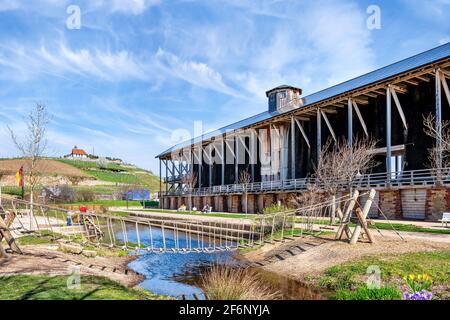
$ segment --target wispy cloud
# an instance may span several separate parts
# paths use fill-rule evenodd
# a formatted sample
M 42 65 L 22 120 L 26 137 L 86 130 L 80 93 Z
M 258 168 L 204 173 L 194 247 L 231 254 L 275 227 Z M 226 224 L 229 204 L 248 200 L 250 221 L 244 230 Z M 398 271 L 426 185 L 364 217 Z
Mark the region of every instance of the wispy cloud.
M 164 70 L 172 76 L 172 77 L 181 79 L 197 86 L 217 91 L 232 96 L 238 96 L 237 92 L 224 83 L 223 77 L 220 73 L 213 69 L 205 63 L 188 60 L 182 60 L 176 55 L 159 48 L 156 54 L 156 58 L 159 63 L 160 68 Z
M 86 77 L 93 77 L 108 81 L 118 81 L 130 79 L 144 80 L 148 79 L 147 66 L 129 52 L 124 50 L 114 53 L 107 51 L 102 51 L 94 48 L 90 49 L 73 50 L 64 44 L 60 42 L 58 45 L 50 48 L 44 45 L 37 48 L 16 44 L 10 44 L 6 46 L 0 46 L 0 65 L 11 68 L 18 72 L 22 78 L 28 79 L 40 74 L 47 74 L 50 72 L 57 75 L 76 75 Z

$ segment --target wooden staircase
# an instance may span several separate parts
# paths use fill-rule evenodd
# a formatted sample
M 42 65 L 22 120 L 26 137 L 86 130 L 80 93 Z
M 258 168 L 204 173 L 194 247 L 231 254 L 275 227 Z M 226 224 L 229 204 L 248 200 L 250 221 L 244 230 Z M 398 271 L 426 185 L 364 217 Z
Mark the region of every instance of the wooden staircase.
M 99 240 L 103 238 L 104 234 L 104 233 L 100 228 L 94 221 L 93 218 L 87 215 L 83 215 L 83 221 L 85 226 L 86 234 L 88 239 L 95 239 Z

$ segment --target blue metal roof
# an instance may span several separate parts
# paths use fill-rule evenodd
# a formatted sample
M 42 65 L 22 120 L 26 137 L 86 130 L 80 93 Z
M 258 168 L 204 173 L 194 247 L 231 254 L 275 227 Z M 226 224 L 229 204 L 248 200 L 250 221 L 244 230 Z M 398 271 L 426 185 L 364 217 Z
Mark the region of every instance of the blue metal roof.
M 382 68 L 358 77 L 309 95 L 303 98 L 304 102 L 303 108 L 311 105 L 331 98 L 369 85 L 392 77 L 412 70 L 450 57 L 450 42 L 443 45 L 421 53 Z M 163 156 L 187 146 L 197 143 L 203 140 L 208 140 L 227 132 L 249 126 L 276 116 L 283 113 L 277 111 L 270 113 L 267 111 L 239 121 L 211 132 L 203 134 L 203 135 L 176 145 L 161 153 L 157 157 Z

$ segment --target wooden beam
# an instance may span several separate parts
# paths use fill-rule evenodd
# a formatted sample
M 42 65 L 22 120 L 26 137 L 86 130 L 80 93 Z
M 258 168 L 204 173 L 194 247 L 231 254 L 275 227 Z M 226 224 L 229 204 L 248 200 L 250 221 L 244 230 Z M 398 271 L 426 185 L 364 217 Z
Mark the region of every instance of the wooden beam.
M 450 77 L 450 71 L 440 69 L 440 72 L 446 76 Z
M 403 86 L 397 84 L 395 85 L 390 84 L 391 88 L 395 90 L 395 91 L 399 93 L 404 94 L 408 93 L 408 91 L 405 87 L 401 87 Z
M 399 113 L 405 129 L 407 130 L 408 128 L 405 116 L 402 108 L 400 102 L 396 93 L 396 91 L 392 86 L 390 91 L 391 93 L 391 94 L 394 99 L 395 104 Z
M 431 80 L 431 79 L 425 76 L 417 76 L 416 78 L 422 81 L 426 82 L 430 82 Z
M 300 130 L 303 137 L 308 146 L 309 150 L 311 148 L 309 140 L 301 124 L 300 123 L 296 117 L 295 119 L 294 119 L 299 129 Z
M 326 113 L 321 110 L 321 113 L 333 138 L 334 141 L 337 142 L 336 136 L 332 127 L 326 114 Z
M 377 95 L 376 94 L 368 93 L 364 93 L 363 95 L 373 98 L 377 98 Z
M 353 98 L 351 99 L 359 104 L 365 105 L 369 104 L 369 101 L 365 99 L 357 98 Z
M 355 101 L 352 101 L 353 107 L 354 108 L 363 129 L 367 137 L 369 136 L 368 133 L 367 127 L 361 113 L 359 108 Z
M 321 108 L 321 111 L 325 113 L 333 114 L 337 114 L 338 113 L 336 109 L 326 108 Z
M 363 227 L 371 243 L 373 243 L 373 240 L 367 227 L 367 223 L 366 218 L 368 214 L 376 195 L 376 192 L 373 188 L 370 192 L 367 200 L 362 211 L 359 207 L 356 211 L 358 217 L 358 221 L 352 234 L 351 241 L 350 239 L 350 244 L 355 244 L 358 240 L 361 233 L 361 230 Z
M 417 86 L 419 85 L 419 82 L 411 80 L 405 80 L 405 82 L 412 85 Z
M 441 82 L 444 89 L 445 94 L 447 98 L 448 103 L 450 106 L 450 92 L 446 79 L 445 75 L 441 72 L 440 76 L 441 78 Z

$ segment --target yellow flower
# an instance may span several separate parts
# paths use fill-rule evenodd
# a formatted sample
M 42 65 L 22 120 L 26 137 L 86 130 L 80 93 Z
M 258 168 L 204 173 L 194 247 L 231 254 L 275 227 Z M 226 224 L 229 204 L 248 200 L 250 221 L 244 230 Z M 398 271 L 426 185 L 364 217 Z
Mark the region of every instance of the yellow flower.
M 420 273 L 417 277 L 417 278 L 419 281 L 422 280 L 422 276 Z M 424 277 L 424 281 L 425 279 L 425 275 L 423 275 Z
M 414 280 L 415 279 L 415 275 L 411 274 L 410 273 L 409 278 L 410 280 Z

